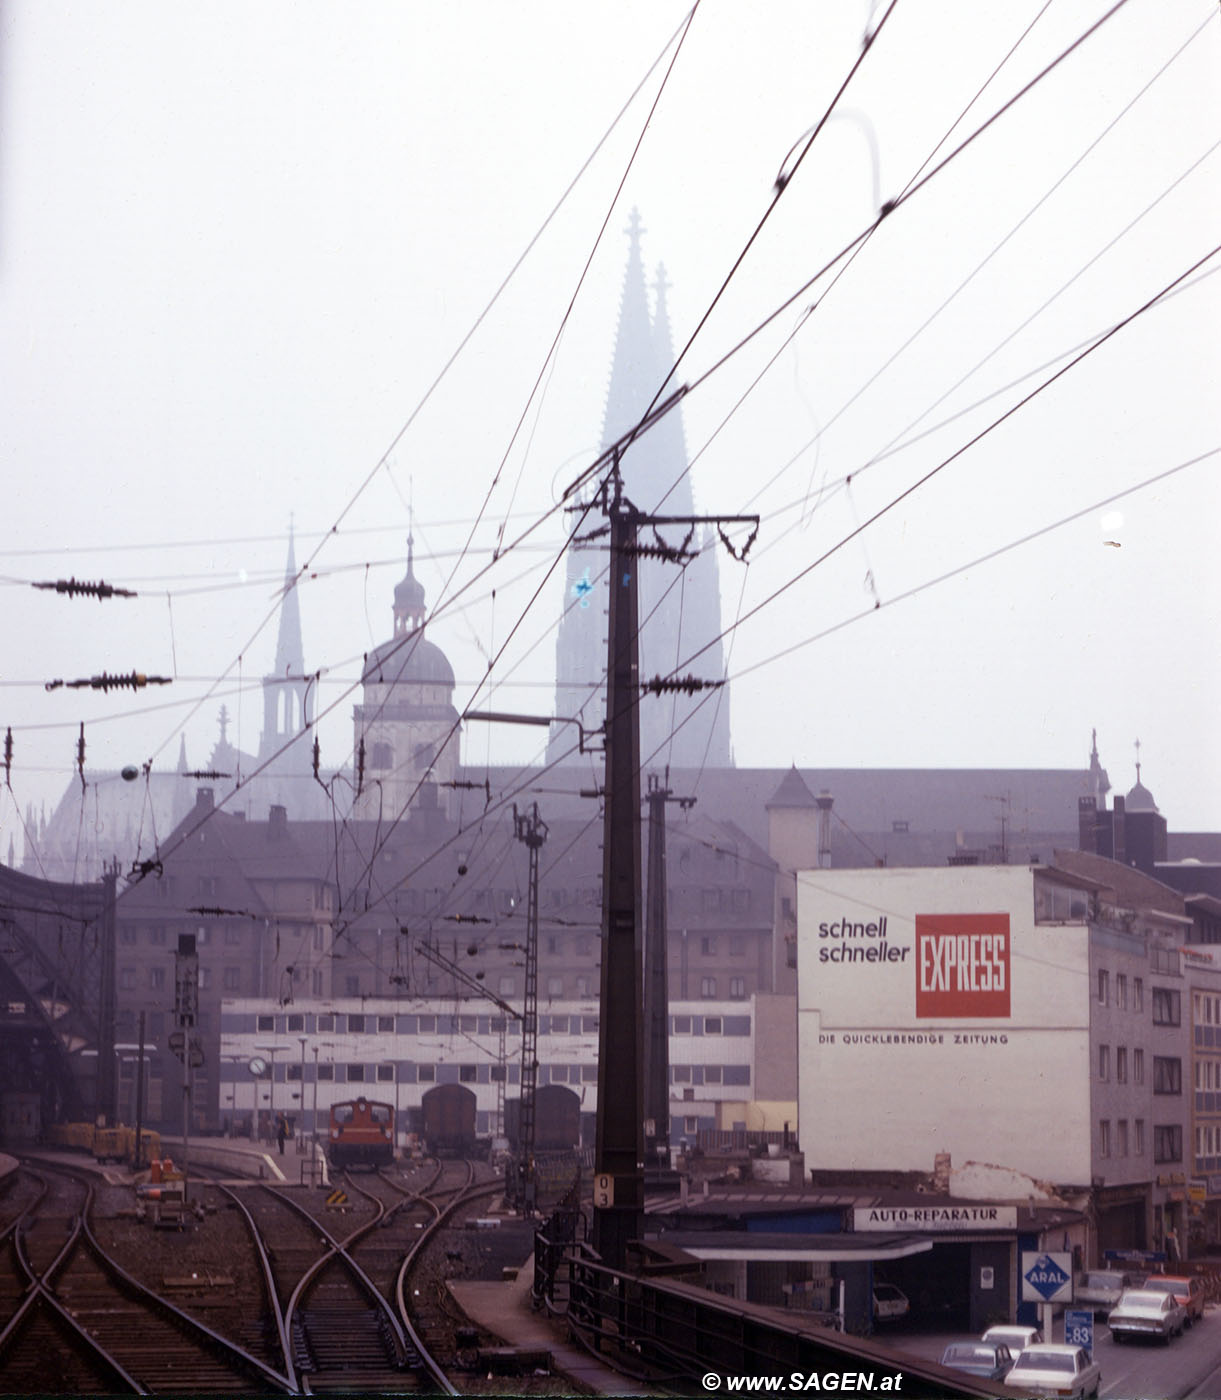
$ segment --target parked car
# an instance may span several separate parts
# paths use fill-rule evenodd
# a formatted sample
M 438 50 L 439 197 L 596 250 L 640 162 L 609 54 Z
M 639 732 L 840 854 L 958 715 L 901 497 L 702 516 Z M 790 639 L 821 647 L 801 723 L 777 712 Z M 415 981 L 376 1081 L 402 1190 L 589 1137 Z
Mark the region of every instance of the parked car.
M 1108 1312 L 1117 1305 L 1123 1292 L 1139 1286 L 1139 1279 L 1128 1272 L 1091 1270 L 1079 1275 L 1074 1294 L 1074 1306 L 1082 1308 L 1090 1306 L 1095 1314 Z
M 1043 1335 L 1039 1328 L 1014 1324 L 995 1324 L 987 1329 L 982 1336 L 981 1341 L 1003 1344 L 1009 1349 L 1014 1359 L 1026 1348 L 1043 1341 Z
M 873 1314 L 875 1321 L 893 1321 L 905 1317 L 910 1309 L 910 1303 L 906 1295 L 894 1285 L 882 1282 L 875 1282 L 873 1289 Z
M 1108 1314 L 1107 1324 L 1117 1344 L 1128 1337 L 1155 1336 L 1168 1344 L 1171 1338 L 1182 1333 L 1186 1325 L 1186 1311 L 1173 1292 L 1147 1288 L 1123 1292 L 1117 1306 Z
M 1014 1357 L 1005 1344 L 982 1341 L 952 1343 L 945 1348 L 941 1357 L 941 1365 L 950 1369 L 972 1375 L 1000 1381 L 1007 1375 L 1014 1362 Z
M 1186 1325 L 1190 1326 L 1197 1320 L 1203 1317 L 1205 1302 L 1204 1288 L 1200 1279 L 1195 1276 L 1183 1276 L 1159 1274 L 1153 1274 L 1146 1279 L 1141 1288 L 1148 1290 L 1158 1290 L 1172 1293 L 1185 1310 L 1187 1320 Z
M 1077 1396 L 1097 1397 L 1100 1386 L 1100 1369 L 1083 1349 L 1069 1345 L 1042 1343 L 1027 1348 L 1021 1353 L 1005 1379 L 1005 1385 L 1028 1395 Z

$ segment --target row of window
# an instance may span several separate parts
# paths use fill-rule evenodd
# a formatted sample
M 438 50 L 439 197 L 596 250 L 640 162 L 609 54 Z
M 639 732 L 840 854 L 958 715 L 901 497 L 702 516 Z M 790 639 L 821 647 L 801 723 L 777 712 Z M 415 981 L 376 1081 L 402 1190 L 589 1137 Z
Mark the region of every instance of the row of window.
M 1151 1007 L 1153 1024 L 1177 1026 L 1181 1024 L 1181 992 L 1177 989 L 1153 986 L 1151 990 Z M 1129 999 L 1129 980 L 1126 974 L 1119 973 L 1114 976 L 1114 1005 L 1120 1009 L 1131 1009 L 1140 1013 L 1144 1008 L 1144 980 L 1139 977 L 1132 978 L 1131 995 Z M 1112 978 L 1108 969 L 1097 969 L 1097 1000 L 1099 1005 L 1108 1006 L 1112 1004 Z
M 1121 1159 L 1130 1156 L 1129 1131 L 1129 1120 L 1123 1119 L 1116 1120 L 1114 1145 L 1112 1141 L 1112 1120 L 1103 1118 L 1099 1124 L 1099 1156 L 1109 1159 L 1113 1154 Z M 1182 1161 L 1182 1128 L 1178 1125 L 1158 1125 L 1154 1127 L 1153 1139 L 1154 1159 L 1155 1163 L 1172 1163 Z M 1145 1120 L 1136 1118 L 1132 1124 L 1131 1156 L 1142 1157 L 1145 1151 Z
M 1198 1125 L 1195 1129 L 1195 1156 L 1200 1157 L 1215 1157 L 1221 1154 L 1221 1124 Z
M 1193 1021 L 1195 1025 L 1221 1026 L 1221 994 L 1215 994 L 1197 992 L 1193 994 Z
M 1154 1055 L 1153 1060 L 1153 1090 L 1155 1094 L 1182 1094 L 1182 1063 L 1180 1058 Z M 1128 1047 L 1120 1046 L 1115 1049 L 1115 1079 L 1117 1083 L 1128 1083 L 1129 1053 Z M 1111 1047 L 1106 1044 L 1098 1044 L 1098 1078 L 1103 1081 L 1109 1080 L 1111 1072 Z M 1140 1048 L 1134 1048 L 1131 1052 L 1132 1079 L 1137 1085 L 1145 1082 L 1144 1051 Z
M 1221 1060 L 1206 1058 L 1199 1058 L 1195 1061 L 1194 1070 L 1194 1087 L 1197 1092 L 1221 1092 Z
M 506 1024 L 506 1017 L 470 1014 L 452 1015 L 421 1014 L 411 1015 L 348 1013 L 312 1013 L 307 1020 L 306 1013 L 262 1013 L 255 1016 L 255 1028 L 258 1033 L 299 1034 L 303 1032 L 369 1034 L 495 1034 L 507 1029 L 510 1034 L 520 1034 L 520 1023 L 515 1020 Z M 716 1035 L 747 1036 L 752 1032 L 750 1015 L 718 1016 L 672 1015 L 670 1019 L 670 1033 L 674 1035 Z M 538 1033 L 542 1035 L 591 1035 L 599 1032 L 599 1016 L 586 1014 L 544 1014 L 538 1017 Z

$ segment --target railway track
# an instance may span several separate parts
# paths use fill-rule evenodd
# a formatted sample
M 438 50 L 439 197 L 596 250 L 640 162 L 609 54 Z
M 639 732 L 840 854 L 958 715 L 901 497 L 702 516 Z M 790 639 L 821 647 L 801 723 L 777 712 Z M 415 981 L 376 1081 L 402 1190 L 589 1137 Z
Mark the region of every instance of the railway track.
M 25 1166 L 1 1237 L 6 1258 L 3 1322 L 0 1326 L 0 1391 L 16 1394 L 113 1392 L 142 1393 L 269 1393 L 286 1389 L 283 1378 L 232 1341 L 202 1324 L 166 1297 L 137 1281 L 100 1245 L 89 1220 L 95 1185 L 68 1169 L 42 1164 L 37 1171 Z

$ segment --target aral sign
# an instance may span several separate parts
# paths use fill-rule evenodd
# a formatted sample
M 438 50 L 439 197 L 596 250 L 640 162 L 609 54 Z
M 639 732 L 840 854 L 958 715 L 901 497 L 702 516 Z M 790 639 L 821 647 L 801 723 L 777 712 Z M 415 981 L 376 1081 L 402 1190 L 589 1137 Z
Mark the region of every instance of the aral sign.
M 1010 955 L 1010 926 L 1008 913 L 915 915 L 915 1011 L 917 1019 L 1009 1018 L 1011 1005 Z

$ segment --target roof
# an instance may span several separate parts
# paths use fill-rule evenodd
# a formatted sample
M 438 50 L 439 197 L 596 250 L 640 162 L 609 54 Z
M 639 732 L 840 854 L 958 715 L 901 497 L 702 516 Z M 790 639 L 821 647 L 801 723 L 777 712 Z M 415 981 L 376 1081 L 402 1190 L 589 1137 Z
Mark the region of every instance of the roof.
M 1087 879 L 1115 895 L 1113 903 L 1128 909 L 1155 911 L 1180 917 L 1185 914 L 1183 896 L 1170 886 L 1135 868 L 1089 852 L 1067 849 L 1057 849 L 1054 854 L 1056 869 Z
M 362 684 L 421 684 L 446 686 L 452 690 L 455 684 L 454 672 L 448 659 L 440 648 L 418 633 L 388 640 L 368 654 L 362 672 Z
M 700 1259 L 724 1260 L 817 1261 L 828 1262 L 894 1259 L 930 1251 L 934 1244 L 928 1237 L 913 1234 L 851 1233 L 818 1234 L 727 1231 L 664 1231 L 658 1240 Z

